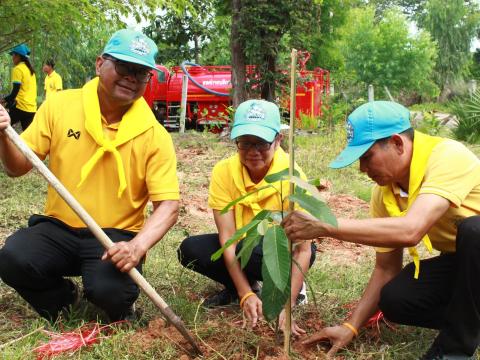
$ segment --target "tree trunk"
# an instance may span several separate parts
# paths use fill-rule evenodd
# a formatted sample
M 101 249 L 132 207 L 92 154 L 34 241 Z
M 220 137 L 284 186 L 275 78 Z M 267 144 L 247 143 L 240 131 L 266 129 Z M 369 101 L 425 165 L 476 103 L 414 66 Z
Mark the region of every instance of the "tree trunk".
M 199 64 L 199 55 L 200 51 L 199 46 L 198 36 L 196 33 L 194 36 L 194 59 L 196 64 Z
M 239 28 L 240 30 L 242 0 L 232 0 L 232 13 L 231 36 L 230 40 L 232 59 L 232 78 L 231 76 L 233 93 L 232 101 L 235 108 L 241 103 L 246 100 L 246 66 L 244 40 L 241 38 Z
M 276 63 L 276 58 L 277 58 L 276 54 L 270 54 L 265 55 L 264 62 L 265 67 L 265 71 L 264 76 L 265 80 L 262 85 L 261 92 L 261 98 L 271 102 L 275 102 L 275 85 Z

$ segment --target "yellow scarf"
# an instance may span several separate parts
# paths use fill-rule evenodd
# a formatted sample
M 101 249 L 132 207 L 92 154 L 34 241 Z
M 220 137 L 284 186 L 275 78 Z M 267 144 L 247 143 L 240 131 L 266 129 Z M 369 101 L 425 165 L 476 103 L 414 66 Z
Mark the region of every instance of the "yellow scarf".
M 235 214 L 235 221 L 237 229 L 244 226 L 243 221 L 243 212 L 245 207 L 251 208 L 255 216 L 263 209 L 259 207 L 259 202 L 263 201 L 272 196 L 276 196 L 280 197 L 280 189 L 284 198 L 289 195 L 289 185 L 288 181 L 282 181 L 280 185 L 278 183 L 274 183 L 275 188 L 269 188 L 263 189 L 249 196 L 242 200 L 234 206 Z M 248 173 L 240 161 L 240 157 L 237 153 L 229 163 L 229 169 L 234 181 L 235 185 L 242 196 L 248 193 L 245 184 L 245 176 L 248 176 Z M 287 154 L 280 148 L 278 148 L 275 153 L 272 163 L 267 175 L 279 172 L 289 167 L 289 159 Z M 258 188 L 268 184 L 263 180 L 254 187 Z M 268 209 L 271 210 L 282 210 L 280 209 Z
M 119 183 L 118 196 L 120 198 L 127 185 L 123 162 L 120 154 L 117 148 L 121 145 L 129 141 L 154 126 L 155 120 L 151 111 L 143 97 L 135 101 L 123 116 L 119 126 L 118 131 L 114 140 L 110 140 L 104 136 L 99 101 L 97 92 L 99 81 L 98 77 L 86 83 L 82 89 L 84 115 L 85 113 L 85 129 L 98 145 L 99 147 L 92 157 L 83 166 L 81 170 L 81 179 L 77 187 L 81 186 L 94 167 L 107 151 L 112 153 L 115 159 L 117 166 Z
M 418 195 L 425 173 L 428 160 L 433 149 L 436 145 L 445 139 L 431 136 L 415 131 L 413 146 L 413 153 L 410 168 L 407 208 L 402 212 L 397 202 L 391 186 L 382 186 L 383 202 L 390 216 L 395 217 L 404 216 L 415 200 Z M 414 278 L 418 279 L 420 267 L 420 260 L 416 247 L 410 247 L 408 250 L 413 259 L 415 266 L 415 271 Z M 427 233 L 422 240 L 429 252 L 432 252 L 432 245 Z

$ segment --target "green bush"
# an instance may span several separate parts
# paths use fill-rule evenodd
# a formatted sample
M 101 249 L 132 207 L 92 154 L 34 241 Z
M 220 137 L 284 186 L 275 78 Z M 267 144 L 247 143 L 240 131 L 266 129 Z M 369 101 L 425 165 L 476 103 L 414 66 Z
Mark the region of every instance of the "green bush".
M 454 114 L 458 117 L 458 126 L 453 131 L 455 138 L 472 144 L 476 144 L 480 143 L 480 91 L 476 91 L 472 96 L 463 101 L 462 100 L 455 102 L 452 106 Z

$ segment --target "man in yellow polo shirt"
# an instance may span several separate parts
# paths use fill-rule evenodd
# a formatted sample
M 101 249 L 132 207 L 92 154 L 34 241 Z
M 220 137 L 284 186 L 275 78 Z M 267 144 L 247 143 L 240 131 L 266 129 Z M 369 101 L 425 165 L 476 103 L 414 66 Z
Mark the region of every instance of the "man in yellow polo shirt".
M 46 76 L 44 81 L 45 99 L 47 99 L 50 95 L 62 90 L 63 90 L 63 85 L 61 76 L 54 70 L 55 64 L 54 59 L 48 59 L 44 64 L 42 69 Z
M 288 201 L 281 202 L 281 193 L 288 194 L 289 190 L 288 181 L 283 181 L 275 188 L 263 189 L 239 202 L 227 214 L 221 214 L 221 210 L 232 201 L 267 184 L 264 179 L 267 175 L 277 173 L 289 167 L 288 155 L 279 147 L 282 137 L 280 133 L 280 115 L 278 107 L 273 103 L 262 100 L 249 100 L 239 105 L 235 112 L 231 138 L 235 140 L 238 150 L 237 154 L 216 164 L 213 170 L 210 183 L 208 204 L 212 209 L 218 233 L 193 236 L 184 240 L 178 250 L 179 259 L 183 265 L 223 285 L 224 289 L 205 300 L 204 306 L 209 307 L 221 306 L 240 300 L 240 305 L 250 326 L 254 327 L 262 315 L 262 303 L 258 293 L 257 280 L 262 280 L 262 242 L 254 248 L 251 258 L 242 270 L 235 256 L 242 246 L 242 242 L 226 249 L 223 255 L 223 260 L 212 261 L 211 257 L 237 230 L 250 222 L 262 209 L 271 210 L 288 210 Z M 305 242 L 294 249 L 293 257 L 302 269 L 301 272 L 296 265 L 292 267 L 291 291 L 293 304 L 304 299 L 305 294 L 300 294 L 303 282 L 303 275 L 313 263 L 315 258 L 315 246 Z M 297 326 L 293 320 L 291 329 L 294 335 L 301 335 L 305 331 Z M 282 312 L 280 319 L 280 329 L 284 324 L 284 316 Z M 301 176 L 306 177 L 300 170 Z
M 377 184 L 372 192 L 371 207 L 372 219 L 338 219 L 338 229 L 315 220 L 306 214 L 295 212 L 286 217 L 283 223 L 287 234 L 292 241 L 297 241 L 327 236 L 350 242 L 373 246 L 377 248 L 375 268 L 361 300 L 352 314 L 342 325 L 325 328 L 304 343 L 310 343 L 323 339 L 332 342 L 331 356 L 344 347 L 358 334 L 358 330 L 378 309 L 382 310 L 386 318 L 397 323 L 441 330 L 432 345 L 421 359 L 427 360 L 468 359 L 473 355 L 480 341 L 480 219 L 480 160 L 462 144 L 452 140 L 429 136 L 411 129 L 408 109 L 394 102 L 376 101 L 362 105 L 347 118 L 347 147 L 329 166 L 340 169 L 360 159 L 360 171 L 365 172 Z M 420 247 L 439 249 L 441 255 L 421 260 L 418 251 Z M 414 262 L 402 268 L 403 248 L 408 250 Z
M 112 35 L 102 54 L 96 60 L 96 77 L 82 88 L 63 91 L 43 103 L 30 127 L 21 135 L 25 141 L 42 160 L 48 155 L 50 169 L 107 233 L 116 244 L 106 252 L 91 233 L 53 189 L 49 187 L 44 215 L 33 215 L 29 220 L 28 228 L 21 229 L 9 237 L 0 252 L 0 276 L 5 283 L 14 288 L 41 316 L 54 321 L 61 311 L 75 301 L 77 291 L 74 284 L 64 276 L 82 276 L 85 298 L 106 311 L 111 321 L 129 318 L 133 312 L 133 305 L 139 294 L 139 289 L 126 273 L 135 266 L 139 271 L 147 251 L 159 241 L 176 221 L 178 213 L 179 188 L 176 173 L 176 159 L 171 137 L 157 121 L 142 96 L 155 64 L 156 44 L 142 33 L 129 30 L 121 30 Z M 9 124 L 8 114 L 0 108 L 0 157 L 9 176 L 20 176 L 28 172 L 32 166 L 1 131 Z M 149 200 L 153 203 L 154 212 L 149 218 L 145 218 L 146 205 Z

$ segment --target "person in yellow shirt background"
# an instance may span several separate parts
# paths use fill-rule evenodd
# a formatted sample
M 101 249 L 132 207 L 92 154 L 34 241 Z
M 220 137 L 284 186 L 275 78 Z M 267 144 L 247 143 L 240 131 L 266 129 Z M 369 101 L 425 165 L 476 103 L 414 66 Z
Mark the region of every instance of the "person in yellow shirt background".
M 26 44 L 20 44 L 12 49 L 9 53 L 12 57 L 12 61 L 14 65 L 11 74 L 12 92 L 3 99 L 6 106 L 9 110 L 12 124 L 20 122 L 24 131 L 31 123 L 37 109 L 37 88 L 35 71 L 29 60 L 30 50 Z
M 44 63 L 42 70 L 46 75 L 44 82 L 45 100 L 52 94 L 57 92 L 63 90 L 62 77 L 54 70 L 55 64 L 54 59 L 47 59 Z
M 264 179 L 267 175 L 282 171 L 289 166 L 288 155 L 281 149 L 280 144 L 283 136 L 280 132 L 280 115 L 278 107 L 273 103 L 262 100 L 248 100 L 239 105 L 235 112 L 231 138 L 235 140 L 238 151 L 234 156 L 221 161 L 214 166 L 210 181 L 208 205 L 212 210 L 218 233 L 192 236 L 183 241 L 178 250 L 178 256 L 182 265 L 223 285 L 224 289 L 206 299 L 203 304 L 206 307 L 222 306 L 238 301 L 251 328 L 262 318 L 262 304 L 258 281 L 262 281 L 262 241 L 254 249 L 247 265 L 242 269 L 235 257 L 242 245 L 242 241 L 225 249 L 222 260 L 212 261 L 211 256 L 240 228 L 249 223 L 260 210 L 288 210 L 288 201 L 282 201 L 279 193 L 288 194 L 289 190 L 288 181 L 284 181 L 274 188 L 261 190 L 239 202 L 225 214 L 221 214 L 221 210 L 232 201 L 267 184 Z M 293 257 L 302 270 L 292 265 L 291 289 L 292 305 L 304 301 L 306 293 L 299 294 L 304 290 L 303 276 L 315 260 L 316 245 L 305 242 L 294 249 Z M 299 327 L 292 320 L 292 331 L 294 335 L 304 334 L 304 330 Z M 284 327 L 284 312 L 280 316 L 280 329 Z M 304 179 L 305 175 L 297 168 Z
M 30 148 L 42 159 L 49 157 L 49 168 L 106 233 L 115 244 L 107 251 L 50 185 L 44 214 L 31 216 L 26 227 L 9 236 L 0 250 L 0 277 L 4 283 L 13 288 L 44 318 L 55 322 L 64 309 L 77 302 L 79 297 L 78 285 L 64 277 L 81 276 L 85 298 L 105 311 L 111 321 L 136 318 L 134 304 L 139 295 L 139 288 L 126 272 L 135 267 L 140 271 L 147 251 L 160 241 L 177 220 L 179 192 L 174 147 L 170 135 L 158 122 L 142 96 L 155 68 L 155 57 L 158 50 L 154 42 L 142 33 L 130 30 L 119 30 L 113 35 L 96 61 L 96 77 L 81 88 L 62 91 L 46 100 L 40 107 L 32 124 L 21 136 Z M 8 175 L 16 177 L 26 174 L 33 166 L 7 138 L 3 131 L 10 123 L 8 113 L 0 106 L 0 158 Z M 151 200 L 154 212 L 147 219 L 146 206 Z
M 426 135 L 411 128 L 408 109 L 397 103 L 388 101 L 373 101 L 360 106 L 349 115 L 347 122 L 347 145 L 340 155 L 329 165 L 333 168 L 342 168 L 359 160 L 361 172 L 366 173 L 376 184 L 373 190 L 370 204 L 372 219 L 338 219 L 338 229 L 326 224 L 304 213 L 294 211 L 282 221 L 288 237 L 294 242 L 323 237 L 331 237 L 341 240 L 376 247 L 376 263 L 369 282 L 357 306 L 347 320 L 339 325 L 324 328 L 303 343 L 328 340 L 333 344 L 328 357 L 333 357 L 338 350 L 348 345 L 371 316 L 380 309 L 388 320 L 402 324 L 440 330 L 438 335 L 420 360 L 453 360 L 472 359 L 480 341 L 480 192 L 480 159 L 462 144 L 454 140 Z M 419 259 L 419 247 L 439 250 L 440 255 Z M 414 261 L 403 267 L 404 248 Z

